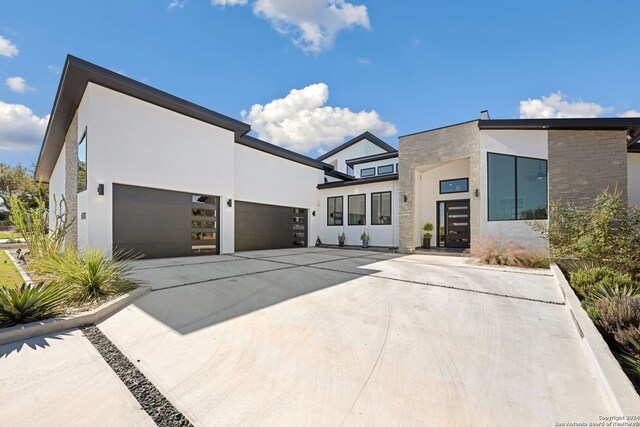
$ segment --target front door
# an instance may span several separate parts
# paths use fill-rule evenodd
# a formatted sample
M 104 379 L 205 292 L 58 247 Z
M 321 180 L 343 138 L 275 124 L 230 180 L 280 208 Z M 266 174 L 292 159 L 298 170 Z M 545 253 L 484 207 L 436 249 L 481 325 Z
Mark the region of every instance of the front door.
M 466 248 L 470 247 L 470 201 L 468 200 L 460 200 L 439 202 L 444 205 L 444 217 L 441 225 L 444 229 L 444 246 L 455 248 Z

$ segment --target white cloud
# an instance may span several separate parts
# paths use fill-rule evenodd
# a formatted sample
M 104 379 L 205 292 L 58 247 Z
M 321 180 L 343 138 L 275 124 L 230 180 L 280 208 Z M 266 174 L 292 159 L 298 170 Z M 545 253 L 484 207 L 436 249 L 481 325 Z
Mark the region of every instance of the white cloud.
M 359 58 L 355 61 L 358 63 L 364 65 L 369 65 L 371 64 L 371 60 L 368 58 Z
M 291 36 L 294 44 L 304 51 L 316 53 L 331 47 L 338 32 L 344 29 L 360 26 L 369 29 L 370 23 L 366 5 L 355 5 L 344 0 L 254 0 L 253 5 L 254 14 L 268 20 L 275 29 L 282 34 Z M 212 4 L 225 6 L 246 5 L 249 0 L 211 0 Z
M 611 110 L 611 108 L 606 108 L 596 103 L 584 102 L 580 100 L 574 101 L 567 101 L 565 95 L 559 91 L 546 96 L 542 96 L 541 99 L 529 99 L 525 101 L 520 101 L 520 118 L 578 118 L 597 117 Z
M 291 90 L 288 95 L 283 98 L 273 100 L 265 105 L 257 104 L 253 105 L 249 111 L 243 110 L 241 114 L 242 119 L 251 125 L 253 130 L 257 132 L 259 138 L 300 153 L 325 152 L 344 142 L 346 137 L 353 137 L 365 131 L 369 131 L 380 136 L 391 136 L 397 132 L 395 126 L 391 123 L 382 121 L 376 111 L 351 112 L 348 108 L 331 107 L 325 105 L 329 97 L 329 87 L 323 83 L 311 85 L 299 90 Z
M 48 68 L 48 70 L 56 74 L 60 74 L 62 70 L 61 69 L 60 67 L 52 65 L 49 65 Z
M 23 93 L 28 90 L 32 90 L 33 88 L 27 85 L 25 79 L 21 77 L 15 76 L 17 77 L 10 77 L 6 79 L 5 83 L 11 91 L 19 93 Z
M 0 37 L 0 55 L 8 57 L 13 57 L 17 56 L 19 52 L 16 46 L 10 41 L 1 36 Z
M 180 9 L 185 7 L 186 3 L 186 1 L 184 0 L 171 0 L 169 4 L 168 5 L 168 10 L 172 10 L 177 8 Z
M 619 117 L 640 117 L 640 111 L 633 110 L 629 110 L 619 114 Z
M 49 119 L 48 115 L 42 118 L 35 115 L 32 110 L 25 106 L 20 104 L 8 104 L 0 101 L 0 151 L 19 151 L 32 149 L 38 146 L 41 142 Z

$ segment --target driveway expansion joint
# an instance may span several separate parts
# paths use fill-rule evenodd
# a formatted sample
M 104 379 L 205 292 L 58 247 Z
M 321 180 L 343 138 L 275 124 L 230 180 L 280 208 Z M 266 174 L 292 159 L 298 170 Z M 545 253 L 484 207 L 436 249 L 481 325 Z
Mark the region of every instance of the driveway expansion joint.
M 145 411 L 159 427 L 190 427 L 194 425 L 179 411 L 169 401 L 133 364 L 94 324 L 79 328 L 84 335 L 97 350 L 109 366 L 116 374 L 140 404 Z

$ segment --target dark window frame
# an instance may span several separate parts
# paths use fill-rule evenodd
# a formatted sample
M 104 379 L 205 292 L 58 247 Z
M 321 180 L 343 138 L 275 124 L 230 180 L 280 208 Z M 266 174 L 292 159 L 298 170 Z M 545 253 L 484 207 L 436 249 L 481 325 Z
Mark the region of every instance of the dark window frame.
M 376 176 L 376 169 L 375 167 L 371 167 L 369 168 L 364 168 L 360 170 L 360 176 L 361 178 L 368 177 Z M 370 175 L 363 175 L 364 170 L 365 171 L 369 171 L 370 170 L 374 172 Z
M 377 167 L 377 175 L 384 175 L 393 174 L 394 172 L 394 166 L 393 164 L 389 164 L 387 165 L 382 165 Z M 381 168 L 385 168 L 383 167 L 390 167 L 392 171 L 388 172 L 381 172 Z
M 370 207 L 370 211 L 371 225 L 393 225 L 393 198 L 392 191 L 382 191 L 380 192 L 373 192 L 370 194 L 371 200 Z M 390 214 L 389 219 L 389 223 L 374 222 L 373 207 L 374 209 L 374 195 L 380 195 L 380 211 L 382 212 L 382 194 L 389 194 L 389 204 L 390 202 L 389 210 Z
M 521 156 L 501 153 L 487 152 L 486 165 L 487 163 L 487 221 L 494 222 L 517 221 L 528 221 L 527 219 L 518 219 L 518 158 L 541 161 L 544 161 L 546 166 L 545 169 L 547 171 L 545 191 L 545 198 L 547 202 L 547 218 L 533 219 L 533 221 L 539 221 L 548 220 L 548 212 L 549 206 L 548 193 L 549 189 L 548 174 L 548 159 L 536 158 L 537 157 Z M 490 212 L 491 205 L 490 202 L 490 182 L 489 157 L 492 155 L 496 155 L 514 158 L 514 179 L 515 195 L 514 208 L 515 218 L 509 219 L 491 219 Z
M 468 193 L 469 191 L 469 179 L 468 177 L 465 177 L 461 178 L 450 179 L 440 180 L 439 183 L 439 194 L 449 194 Z M 454 181 L 460 181 L 462 180 L 466 181 L 466 187 L 467 189 L 463 191 L 455 191 L 443 192 L 442 189 L 442 184 L 447 182 Z
M 88 189 L 88 142 L 87 129 L 86 127 L 76 147 L 76 181 L 76 185 L 77 193 L 75 194 L 80 194 Z M 80 162 L 79 159 L 79 149 L 81 144 L 85 143 L 84 150 L 85 177 L 84 188 L 80 190 L 80 183 L 78 179 Z
M 364 193 L 360 194 L 348 195 L 347 198 L 348 205 L 347 210 L 348 222 L 347 226 L 362 226 L 367 225 L 366 216 L 366 209 L 367 205 L 366 200 L 366 193 Z M 362 197 L 360 196 L 364 197 L 364 204 L 363 208 L 364 220 L 363 224 L 352 224 L 351 221 L 350 210 L 351 202 L 351 198 L 356 197 Z
M 332 197 L 327 197 L 327 216 L 326 220 L 327 222 L 327 226 L 344 226 L 344 196 L 330 196 Z M 340 198 L 342 202 L 342 209 L 341 213 L 342 215 L 340 224 L 329 224 L 329 217 L 330 219 L 329 212 L 329 200 L 332 199 L 337 199 Z M 334 203 L 334 210 L 335 208 L 335 201 Z M 335 223 L 335 219 L 334 217 L 334 221 Z M 335 209 L 334 212 L 335 214 Z

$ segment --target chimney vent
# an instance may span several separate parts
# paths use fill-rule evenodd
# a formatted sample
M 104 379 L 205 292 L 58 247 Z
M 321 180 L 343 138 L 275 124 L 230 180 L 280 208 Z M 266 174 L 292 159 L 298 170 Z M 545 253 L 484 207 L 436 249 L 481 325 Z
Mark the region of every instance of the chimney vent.
M 480 114 L 480 119 L 483 120 L 490 120 L 490 115 L 488 110 L 482 110 Z

